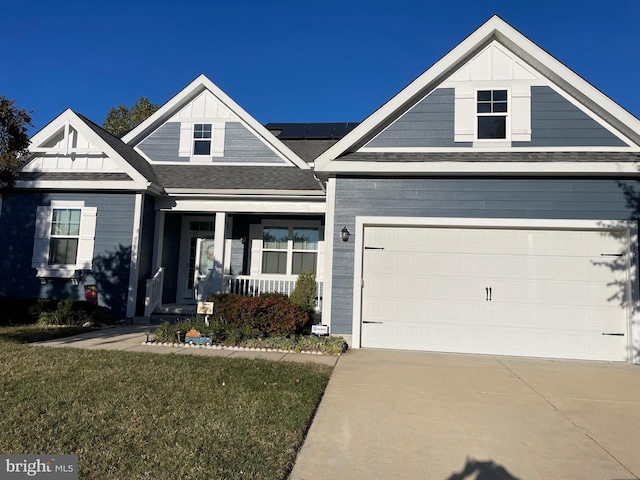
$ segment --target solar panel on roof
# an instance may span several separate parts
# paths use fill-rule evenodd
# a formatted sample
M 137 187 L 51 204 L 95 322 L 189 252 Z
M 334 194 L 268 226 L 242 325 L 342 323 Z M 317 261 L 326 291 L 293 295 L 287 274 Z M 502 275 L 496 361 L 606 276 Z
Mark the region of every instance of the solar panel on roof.
M 359 123 L 351 122 L 343 122 L 339 123 L 269 123 L 264 126 L 280 139 L 340 139 L 356 127 Z

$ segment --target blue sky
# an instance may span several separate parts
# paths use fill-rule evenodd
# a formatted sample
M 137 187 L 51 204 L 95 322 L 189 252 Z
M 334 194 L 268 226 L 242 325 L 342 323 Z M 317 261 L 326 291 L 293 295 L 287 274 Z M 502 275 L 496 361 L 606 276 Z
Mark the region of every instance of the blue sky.
M 311 1 L 193 1 L 68 1 L 64 2 L 4 0 L 0 5 L 0 18 L 4 19 L 0 35 L 0 95 L 14 99 L 21 108 L 31 109 L 35 133 L 68 107 L 101 124 L 110 108 L 119 104 L 132 105 L 142 94 L 158 105 L 168 100 L 202 72 L 260 122 L 302 122 L 361 121 L 454 47 L 495 12 L 506 21 L 636 116 L 640 118 L 640 0 L 605 2 L 590 0 L 575 1 L 465 0 L 442 2 L 397 0 L 392 2 L 335 0 Z

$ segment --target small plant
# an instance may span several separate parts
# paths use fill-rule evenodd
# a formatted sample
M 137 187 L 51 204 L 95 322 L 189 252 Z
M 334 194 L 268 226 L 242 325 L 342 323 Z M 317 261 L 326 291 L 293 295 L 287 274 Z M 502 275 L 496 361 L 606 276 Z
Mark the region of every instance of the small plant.
M 312 314 L 315 310 L 315 302 L 317 294 L 317 287 L 314 273 L 310 271 L 300 273 L 297 280 L 296 285 L 290 297 L 291 302 L 299 306 Z
M 66 299 L 57 302 L 49 300 L 43 300 L 33 306 L 32 310 L 35 314 L 37 308 L 41 308 L 36 324 L 40 326 L 53 325 L 69 325 L 82 326 L 86 323 L 96 326 L 111 325 L 119 323 L 118 319 L 112 315 L 108 309 L 83 301 L 75 301 L 70 299 Z

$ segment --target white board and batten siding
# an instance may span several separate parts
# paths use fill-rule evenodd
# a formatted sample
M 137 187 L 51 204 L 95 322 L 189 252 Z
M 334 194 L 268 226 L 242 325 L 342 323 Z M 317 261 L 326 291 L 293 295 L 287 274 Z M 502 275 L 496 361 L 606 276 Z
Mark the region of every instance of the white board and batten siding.
M 629 230 L 624 228 L 605 229 L 529 228 L 499 228 L 447 226 L 363 226 L 361 266 L 362 271 L 361 306 L 356 331 L 360 329 L 360 346 L 365 347 L 594 360 L 626 361 L 630 359 L 630 335 Z

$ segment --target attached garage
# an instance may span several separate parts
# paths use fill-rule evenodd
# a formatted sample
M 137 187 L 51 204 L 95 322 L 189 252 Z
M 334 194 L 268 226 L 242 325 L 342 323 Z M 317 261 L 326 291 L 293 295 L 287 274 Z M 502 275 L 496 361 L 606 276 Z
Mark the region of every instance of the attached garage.
M 632 294 L 629 279 L 630 237 L 636 234 L 624 225 L 605 225 L 601 222 L 552 221 L 515 225 L 504 222 L 477 224 L 460 221 L 449 224 L 444 220 L 413 224 L 407 219 L 400 224 L 385 224 L 361 220 L 359 230 L 362 234 L 356 246 L 356 271 L 361 270 L 360 288 L 355 289 L 354 331 L 363 347 L 616 361 L 629 361 L 629 300 Z

